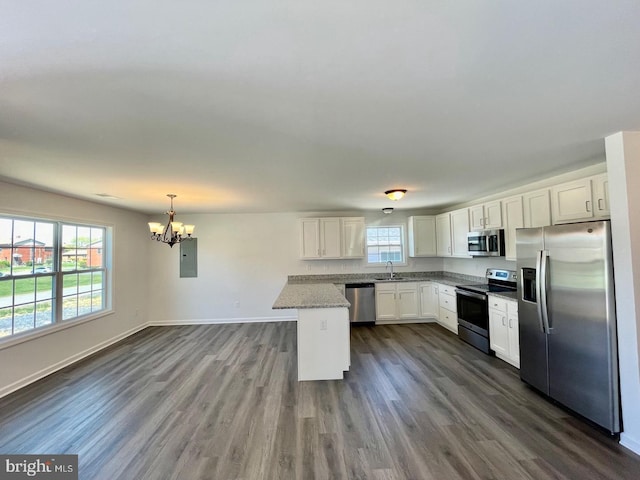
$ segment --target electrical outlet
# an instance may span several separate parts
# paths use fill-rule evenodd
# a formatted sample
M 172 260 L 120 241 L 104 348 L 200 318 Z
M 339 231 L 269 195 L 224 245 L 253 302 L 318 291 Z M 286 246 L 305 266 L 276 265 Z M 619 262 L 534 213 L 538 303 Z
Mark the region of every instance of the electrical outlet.
M 321 321 L 320 330 L 327 330 L 327 321 L 326 319 L 322 319 Z
M 234 307 L 237 308 L 241 307 L 240 306 L 240 302 L 239 301 L 235 301 L 234 303 Z
M 311 269 L 312 269 L 310 264 L 306 264 L 308 265 L 306 267 L 307 271 L 311 271 Z

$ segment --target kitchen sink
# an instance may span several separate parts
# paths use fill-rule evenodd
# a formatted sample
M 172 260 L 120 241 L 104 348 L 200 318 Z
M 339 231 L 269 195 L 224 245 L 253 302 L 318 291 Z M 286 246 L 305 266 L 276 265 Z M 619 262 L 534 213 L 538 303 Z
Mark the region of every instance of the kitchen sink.
M 387 276 L 383 277 L 376 277 L 373 279 L 380 281 L 398 281 L 406 279 L 404 278 L 406 277 L 395 276 L 392 278 L 388 277 L 390 276 Z

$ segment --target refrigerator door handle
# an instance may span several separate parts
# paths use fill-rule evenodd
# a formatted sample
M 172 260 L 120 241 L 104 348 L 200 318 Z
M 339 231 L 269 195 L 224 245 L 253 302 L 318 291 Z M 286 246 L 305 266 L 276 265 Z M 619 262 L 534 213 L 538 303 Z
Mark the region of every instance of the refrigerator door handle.
M 547 334 L 551 334 L 553 330 L 550 324 L 548 312 L 547 297 L 547 282 L 548 272 L 547 274 L 549 253 L 546 249 L 545 250 L 540 251 L 540 265 L 541 269 L 540 278 L 540 294 L 541 294 L 539 303 L 542 315 L 542 321 L 544 325 L 544 328 Z
M 536 273 L 535 288 L 537 315 L 538 320 L 540 325 L 540 329 L 542 333 L 546 333 L 543 318 L 542 294 L 541 289 L 541 278 L 542 268 L 541 264 L 543 251 L 538 251 L 536 257 Z M 546 301 L 545 306 L 546 308 Z

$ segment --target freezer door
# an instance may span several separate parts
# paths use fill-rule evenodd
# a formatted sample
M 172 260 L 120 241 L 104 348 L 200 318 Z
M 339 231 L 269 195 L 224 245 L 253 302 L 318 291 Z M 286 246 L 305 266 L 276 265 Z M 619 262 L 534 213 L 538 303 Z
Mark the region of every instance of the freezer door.
M 532 287 L 534 292 L 539 285 L 535 282 L 537 270 L 539 266 L 540 252 L 544 249 L 542 228 L 516 229 L 516 252 L 517 256 L 519 336 L 520 340 L 520 376 L 522 380 L 546 394 L 549 393 L 547 350 L 547 336 L 543 330 L 542 321 L 538 314 L 540 297 L 532 300 Z
M 549 379 L 549 396 L 587 418 L 613 432 L 619 432 L 619 406 L 616 333 L 610 235 L 610 223 L 605 221 L 563 225 L 545 228 L 544 233 L 545 248 L 548 252 L 548 288 L 547 301 L 551 331 L 548 337 Z

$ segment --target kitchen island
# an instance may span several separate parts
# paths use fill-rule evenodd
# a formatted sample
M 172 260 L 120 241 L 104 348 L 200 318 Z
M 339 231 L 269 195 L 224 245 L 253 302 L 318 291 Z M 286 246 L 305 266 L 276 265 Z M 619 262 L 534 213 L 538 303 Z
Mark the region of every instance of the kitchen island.
M 328 283 L 302 284 L 292 284 L 286 283 L 273 305 L 273 309 L 297 309 L 297 343 L 298 381 L 343 379 L 344 373 L 350 369 L 350 327 L 348 315 L 349 303 L 334 284 Z

